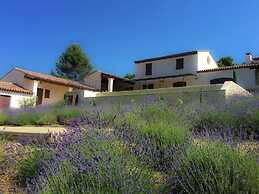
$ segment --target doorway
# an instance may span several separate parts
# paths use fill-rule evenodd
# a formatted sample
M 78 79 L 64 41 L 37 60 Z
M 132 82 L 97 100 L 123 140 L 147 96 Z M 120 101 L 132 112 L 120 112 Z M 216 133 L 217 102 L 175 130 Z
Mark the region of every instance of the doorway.
M 0 110 L 5 108 L 9 108 L 10 107 L 10 103 L 11 97 L 9 96 L 4 95 L 0 95 Z
M 37 97 L 36 106 L 41 105 L 42 104 L 43 96 L 43 89 L 41 88 L 37 88 Z

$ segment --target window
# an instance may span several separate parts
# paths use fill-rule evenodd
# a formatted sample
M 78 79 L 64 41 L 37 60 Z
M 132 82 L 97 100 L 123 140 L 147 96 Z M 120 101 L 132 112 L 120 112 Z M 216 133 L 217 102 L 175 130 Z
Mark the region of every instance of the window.
M 178 58 L 180 59 L 176 59 L 176 69 L 183 69 L 184 67 L 184 58 Z
M 154 89 L 154 84 L 148 84 L 148 89 Z
M 210 64 L 210 58 L 211 57 L 207 56 L 207 64 Z
M 146 75 L 152 75 L 152 63 L 148 63 L 147 65 L 146 63 Z
M 233 81 L 233 78 L 218 78 L 210 80 L 210 84 L 224 84 L 225 81 Z
M 45 89 L 45 96 L 43 97 L 47 98 L 50 98 L 50 91 L 51 90 Z
M 173 87 L 185 87 L 186 86 L 186 82 L 182 81 L 177 82 L 173 83 Z
M 154 84 L 149 84 L 147 85 L 143 85 L 143 89 L 154 89 Z

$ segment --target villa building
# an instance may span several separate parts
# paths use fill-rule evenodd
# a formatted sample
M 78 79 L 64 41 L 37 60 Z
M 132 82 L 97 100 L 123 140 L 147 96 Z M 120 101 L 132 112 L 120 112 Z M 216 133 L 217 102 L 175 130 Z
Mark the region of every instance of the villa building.
M 236 81 L 237 84 L 244 88 L 248 90 L 253 90 L 257 88 L 259 84 L 259 58 L 252 59 L 252 54 L 247 52 L 246 57 L 246 63 L 239 65 L 227 67 L 219 67 L 213 57 L 209 51 L 202 51 L 198 50 L 189 52 L 158 57 L 135 61 L 136 66 L 135 77 L 133 80 L 136 82 L 133 89 L 146 89 L 161 88 L 174 87 L 195 86 L 200 85 L 221 84 L 227 81 Z
M 33 97 L 37 97 L 36 105 L 46 105 L 55 103 L 63 100 L 67 92 L 75 90 L 96 91 L 96 90 L 86 85 L 73 81 L 64 79 L 42 74 L 21 69 L 17 68 L 14 68 L 1 78 L 0 83 L 0 109 L 8 107 L 16 108 L 20 108 L 20 101 L 25 98 L 28 99 Z M 71 99 L 72 103 L 76 104 L 76 96 L 72 96 Z
M 34 97 L 37 98 L 36 105 L 46 105 L 56 103 L 66 98 L 70 99 L 72 105 L 76 105 L 79 98 L 90 98 L 107 93 L 122 91 L 128 90 L 127 94 L 135 95 L 138 91 L 129 91 L 135 90 L 182 87 L 189 86 L 200 87 L 216 84 L 224 84 L 225 81 L 232 81 L 236 83 L 241 91 L 253 91 L 259 89 L 259 57 L 253 58 L 251 53 L 246 53 L 246 62 L 240 65 L 224 67 L 219 67 L 209 51 L 199 50 L 188 52 L 140 60 L 135 61 L 135 78 L 131 80 L 97 70 L 93 72 L 84 78 L 84 83 L 77 82 L 16 68 L 14 68 L 0 79 L 0 109 L 10 107 L 15 108 L 19 108 L 22 99 L 30 99 Z

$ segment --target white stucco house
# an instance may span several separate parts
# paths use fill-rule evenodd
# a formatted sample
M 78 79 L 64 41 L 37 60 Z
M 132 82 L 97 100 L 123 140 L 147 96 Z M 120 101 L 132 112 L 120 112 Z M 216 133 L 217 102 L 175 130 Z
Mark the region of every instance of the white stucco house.
M 73 81 L 33 72 L 18 68 L 14 68 L 10 71 L 0 79 L 0 109 L 9 107 L 14 108 L 20 108 L 20 101 L 25 98 L 26 99 L 37 97 L 36 105 L 46 105 L 55 103 L 63 100 L 67 92 L 75 90 L 84 90 L 86 93 L 96 91 L 96 89 L 90 87 L 84 84 Z M 71 96 L 71 100 L 73 104 L 76 104 L 77 96 Z
M 134 89 L 146 89 L 161 88 L 174 87 L 195 86 L 200 85 L 221 84 L 227 81 L 234 81 L 233 76 L 235 73 L 237 84 L 248 90 L 254 90 L 258 88 L 259 82 L 259 58 L 253 58 L 251 53 L 246 53 L 246 60 L 245 64 L 228 67 L 219 67 L 210 52 L 205 50 L 194 51 L 170 55 L 140 60 L 135 61 L 136 68 L 134 81 L 135 81 Z
M 222 84 L 226 81 L 234 81 L 243 88 L 249 91 L 259 90 L 259 57 L 253 58 L 251 53 L 246 53 L 246 62 L 240 65 L 225 67 L 219 67 L 210 52 L 205 50 L 194 51 L 145 59 L 135 61 L 135 78 L 131 80 L 97 70 L 85 77 L 84 83 L 80 83 L 73 81 L 29 71 L 18 68 L 14 68 L 0 79 L 0 109 L 8 107 L 19 108 L 21 99 L 37 98 L 36 105 L 43 105 L 52 104 L 62 100 L 67 96 L 70 98 L 72 105 L 76 105 L 79 97 L 84 98 L 88 98 L 95 97 L 102 92 L 107 92 L 131 90 L 136 90 L 179 87 L 192 86 L 203 86 L 215 84 Z

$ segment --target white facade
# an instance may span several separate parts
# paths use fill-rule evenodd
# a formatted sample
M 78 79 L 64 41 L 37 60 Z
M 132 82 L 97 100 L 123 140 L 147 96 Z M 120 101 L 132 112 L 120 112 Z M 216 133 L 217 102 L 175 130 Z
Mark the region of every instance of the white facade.
M 195 54 L 184 56 L 165 59 L 159 60 L 149 61 L 151 62 L 136 63 L 135 76 L 134 80 L 135 79 L 152 78 L 166 76 L 174 75 L 189 74 L 197 74 L 197 71 L 205 69 L 216 68 L 218 67 L 216 63 L 211 54 L 207 51 L 199 51 Z M 176 60 L 183 58 L 184 60 L 184 64 L 183 69 L 176 69 Z M 146 75 L 146 64 L 149 64 L 147 63 L 152 63 L 152 75 Z
M 183 55 L 179 57 L 169 57 L 161 57 L 139 61 L 135 62 L 136 64 L 135 78 L 134 78 L 137 82 L 134 87 L 134 89 L 143 89 L 148 87 L 148 85 L 152 85 L 152 88 L 160 88 L 173 87 L 174 83 L 179 82 L 185 82 L 185 86 L 204 85 L 210 85 L 212 80 L 217 79 L 233 79 L 233 74 L 235 71 L 237 82 L 237 84 L 246 89 L 254 89 L 258 87 L 258 76 L 255 69 L 249 67 L 237 68 L 230 69 L 226 68 L 219 69 L 218 65 L 209 51 L 195 51 L 197 52 L 192 52 L 180 54 L 174 56 Z M 182 69 L 176 69 L 176 60 L 182 58 L 184 62 Z M 146 64 L 152 63 L 152 75 L 146 75 Z M 212 71 L 205 71 L 210 69 L 212 69 Z M 205 72 L 199 72 L 204 70 Z M 259 66 L 255 68 L 259 68 Z
M 10 96 L 10 108 L 20 108 L 20 102 L 24 99 L 28 99 L 32 98 L 32 95 L 29 95 L 20 93 L 8 92 L 4 91 L 0 91 L 0 95 L 9 96 Z
M 211 56 L 210 52 L 206 51 L 198 51 L 198 58 L 197 67 L 198 67 L 197 69 L 198 71 L 206 69 L 218 68 L 218 66 L 212 55 Z

